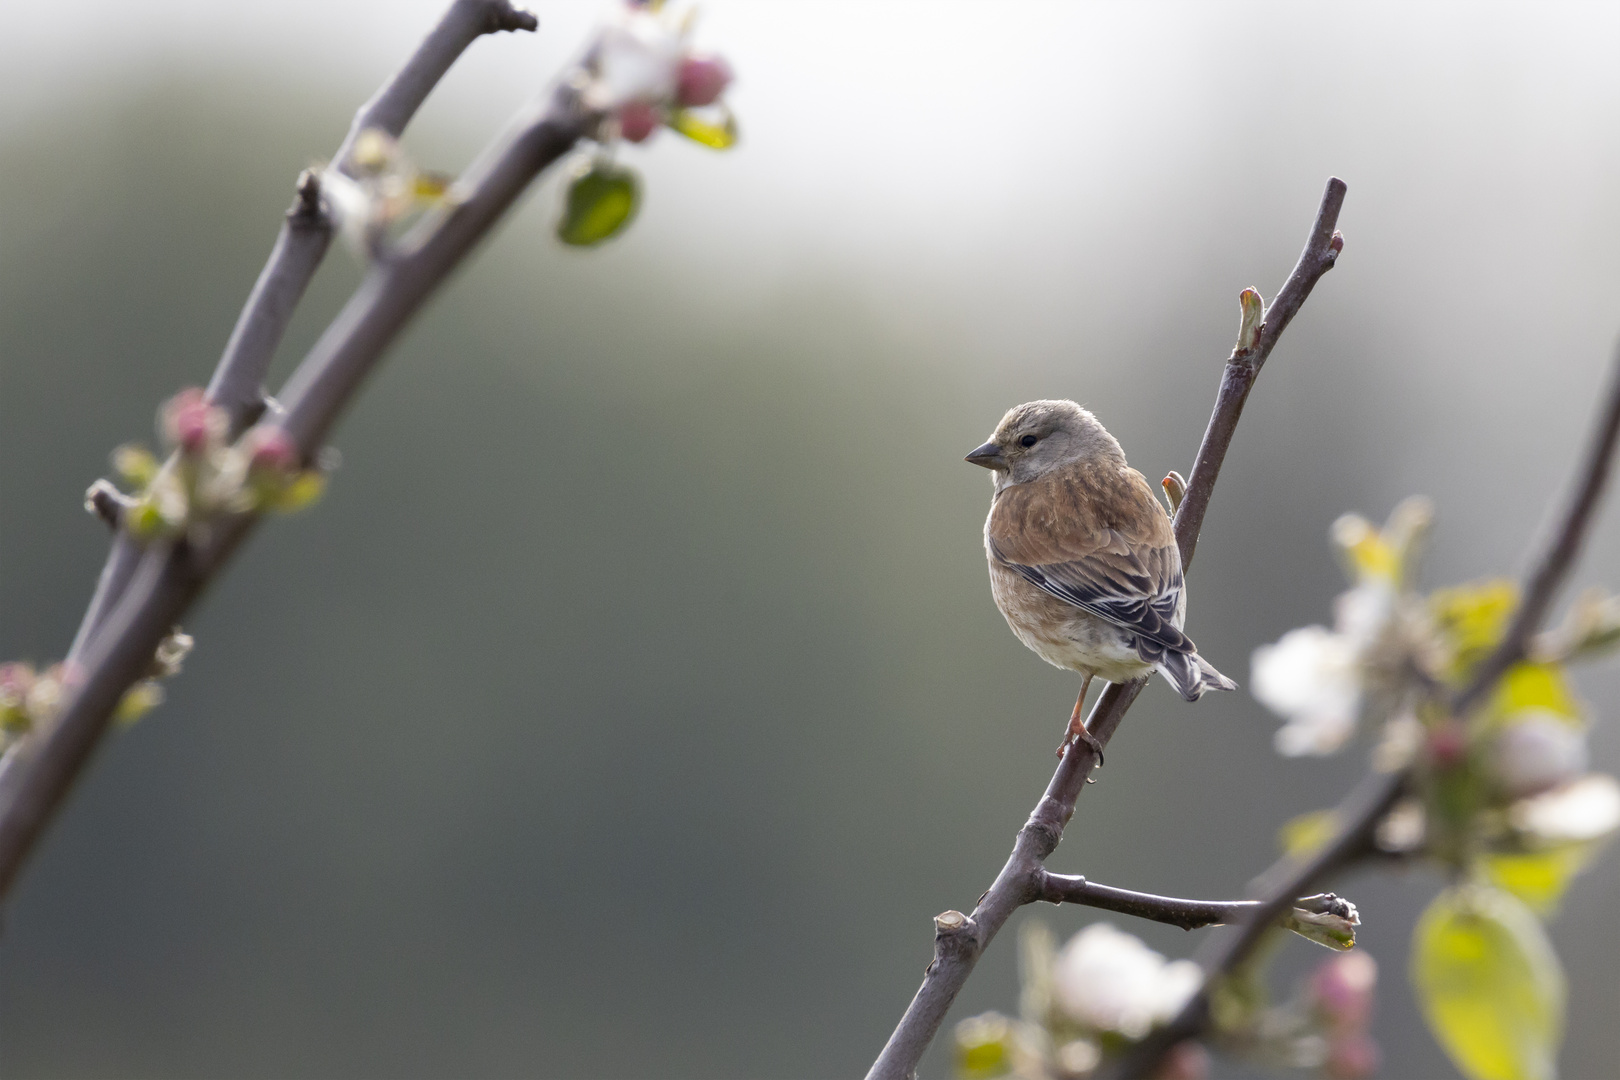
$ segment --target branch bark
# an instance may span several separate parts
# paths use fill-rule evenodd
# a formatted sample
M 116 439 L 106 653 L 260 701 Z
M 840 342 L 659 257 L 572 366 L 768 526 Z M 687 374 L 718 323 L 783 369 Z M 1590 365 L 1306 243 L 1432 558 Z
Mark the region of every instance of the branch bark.
M 401 241 L 396 252 L 374 266 L 347 305 L 295 371 L 288 385 L 286 413 L 278 419 L 307 461 L 313 457 L 346 403 L 406 323 L 541 171 L 565 154 L 601 120 L 580 102 L 573 77 L 564 77 L 550 97 L 522 112 L 458 183 L 451 208 L 425 217 Z M 157 645 L 257 523 L 253 515 L 239 515 L 214 521 L 205 544 L 180 542 L 127 547 L 127 586 L 117 596 L 101 586 L 94 602 L 105 622 L 84 637 L 81 653 L 67 665 L 67 695 L 54 725 L 17 747 L 0 779 L 0 897 L 8 893 L 27 855 L 100 740 L 124 691 L 148 668 Z M 121 557 L 118 549 L 103 576 L 103 586 Z M 494 6 L 459 0 L 455 9 Z
M 1255 890 L 1262 898 L 1251 917 L 1231 933 L 1210 939 L 1206 956 L 1198 958 L 1206 974 L 1204 986 L 1169 1024 L 1157 1030 L 1105 1073 L 1105 1077 L 1126 1078 L 1150 1076 L 1173 1045 L 1204 1033 L 1210 1022 L 1208 987 L 1247 961 L 1291 898 L 1376 853 L 1374 834 L 1378 824 L 1407 788 L 1405 771 L 1392 773 L 1370 772 L 1334 812 L 1338 825 L 1330 842 L 1307 860 L 1281 859 L 1255 882 Z M 1616 447 L 1620 440 L 1620 355 L 1617 351 L 1608 393 L 1579 471 L 1570 502 L 1526 582 L 1523 599 L 1504 638 L 1450 703 L 1458 715 L 1482 701 L 1512 665 L 1526 656 L 1529 642 L 1544 621 L 1557 593 L 1566 580 L 1591 529 L 1596 506 L 1611 474 Z
M 1043 871 L 1039 900 L 1053 904 L 1070 903 L 1101 909 L 1180 927 L 1186 930 L 1245 921 L 1262 903 L 1256 900 L 1208 901 L 1180 899 L 1122 889 L 1091 882 L 1082 876 L 1061 875 Z M 1279 918 L 1290 906 L 1317 913 L 1338 911 L 1342 902 L 1332 894 L 1325 893 L 1294 900 L 1278 913 Z
M 1475 706 L 1511 666 L 1526 657 L 1531 639 L 1546 618 L 1554 598 L 1567 577 L 1590 530 L 1599 500 L 1609 481 L 1616 444 L 1620 439 L 1620 349 L 1616 353 L 1608 394 L 1567 507 L 1558 527 L 1548 536 L 1547 545 L 1528 580 L 1513 619 L 1501 643 L 1476 669 L 1470 681 L 1452 702 L 1453 711 L 1460 715 Z
M 867 1080 L 909 1080 L 983 951 L 1018 907 L 1040 898 L 1045 859 L 1055 850 L 1074 811 L 1075 802 L 1097 760 L 1095 750 L 1082 742 L 1070 745 L 1047 788 L 1018 835 L 1011 856 L 970 916 L 960 915 L 946 928 L 936 919 L 935 955 L 915 996 L 869 1072 Z M 1343 243 L 1334 230 L 1347 187 L 1335 177 L 1329 181 L 1301 257 L 1265 315 L 1265 323 L 1257 335 L 1244 334 L 1225 365 L 1216 403 L 1174 524 L 1184 568 L 1190 566 L 1215 483 L 1249 392 L 1277 341 L 1322 275 L 1332 268 Z M 1109 686 L 1099 697 L 1086 725 L 1100 747 L 1104 747 L 1147 682 L 1143 679 Z

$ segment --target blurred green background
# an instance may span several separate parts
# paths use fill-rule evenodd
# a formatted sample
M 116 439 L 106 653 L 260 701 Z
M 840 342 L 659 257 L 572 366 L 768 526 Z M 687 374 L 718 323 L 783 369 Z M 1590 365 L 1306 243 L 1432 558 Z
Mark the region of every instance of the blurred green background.
M 989 597 L 979 537 L 989 483 L 961 459 L 1011 403 L 1071 395 L 1096 410 L 1150 478 L 1190 466 L 1248 284 L 1272 295 L 1293 263 L 1328 175 L 1347 179 L 1346 253 L 1285 337 L 1252 398 L 1200 546 L 1188 628 L 1207 656 L 1243 682 L 1251 649 L 1328 612 L 1341 583 L 1325 530 L 1349 508 L 1379 519 L 1406 493 L 1433 494 L 1439 515 L 1427 583 L 1516 572 L 1575 456 L 1620 323 L 1620 83 L 1614 10 L 1459 6 L 886 4 L 714 1 L 698 34 L 734 62 L 744 145 L 720 157 L 669 136 L 621 155 L 644 173 L 646 206 L 622 241 L 582 254 L 550 239 L 560 192 L 545 183 L 420 318 L 335 435 L 345 463 L 315 510 L 265 527 L 187 624 L 199 646 L 163 709 L 108 742 L 28 869 L 0 935 L 0 1071 L 11 1076 L 823 1077 L 863 1072 L 918 984 L 937 911 L 972 907 L 1043 785 L 1078 680 L 1041 664 L 1008 634 Z M 204 382 L 268 248 L 298 169 L 334 149 L 354 109 L 435 17 L 434 3 L 175 3 L 0 6 L 0 469 L 0 656 L 50 661 L 66 649 L 107 542 L 78 504 L 114 444 L 148 439 L 155 406 L 180 386 Z M 1187 706 L 1156 684 L 1129 717 L 1052 866 L 1113 884 L 1192 896 L 1232 896 L 1273 857 L 1277 824 L 1333 800 L 1365 766 L 1363 749 L 1303 764 L 1272 753 L 1273 720 L 1243 692 Z M 541 4 L 541 34 L 478 42 L 407 134 L 425 166 L 457 168 L 576 46 L 603 6 Z M 1620 1057 L 1620 865 L 1611 855 L 1577 884 L 1553 932 L 1574 984 L 1565 1075 L 1606 1076 Z M 1383 974 L 1377 1026 L 1391 1077 L 1449 1075 L 1405 989 L 1406 935 L 1435 878 L 1387 873 L 1348 882 Z M 359 279 L 355 259 L 334 250 L 277 360 L 284 376 Z M 953 1016 L 1017 1005 L 1012 937 L 982 962 Z M 1620 769 L 1612 671 L 1589 674 L 1596 766 Z M 1620 529 L 1610 506 L 1580 576 L 1616 584 Z M 1196 937 L 1130 923 L 1158 948 L 1184 956 Z M 1282 978 L 1324 955 L 1296 940 L 1283 952 Z M 1067 935 L 1091 912 L 1028 909 Z

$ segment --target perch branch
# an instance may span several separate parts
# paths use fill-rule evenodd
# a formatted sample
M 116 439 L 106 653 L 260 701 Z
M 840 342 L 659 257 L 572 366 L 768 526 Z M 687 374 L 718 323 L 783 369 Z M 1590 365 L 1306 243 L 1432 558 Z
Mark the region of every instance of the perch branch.
M 541 171 L 564 155 L 601 120 L 580 101 L 572 71 L 549 98 L 524 110 L 457 184 L 450 207 L 424 217 L 403 239 L 391 257 L 374 265 L 352 298 L 295 371 L 286 391 L 286 412 L 276 420 L 292 437 L 305 460 L 310 460 L 363 378 L 413 315 Z M 155 543 L 138 552 L 128 587 L 108 607 L 104 628 L 90 635 L 81 657 L 68 666 L 67 690 L 59 716 L 49 729 L 25 743 L 0 782 L 0 897 L 10 889 L 25 858 L 98 743 L 122 694 L 149 666 L 158 644 L 251 530 L 257 517 L 241 514 L 212 520 L 205 543 Z
M 1019 906 L 1039 899 L 1045 861 L 1059 844 L 1079 794 L 1096 763 L 1096 750 L 1082 742 L 1068 748 L 1042 797 L 1017 835 L 1013 852 L 971 916 L 950 912 L 957 917 L 945 926 L 936 918 L 935 955 L 915 996 L 867 1075 L 869 1080 L 909 1080 L 984 949 Z M 1225 366 L 1216 404 L 1174 524 L 1184 567 L 1189 567 L 1217 477 L 1249 391 L 1280 336 L 1322 275 L 1332 268 L 1343 242 L 1334 229 L 1347 188 L 1337 177 L 1329 181 L 1303 253 L 1266 315 L 1258 335 L 1243 334 Z M 1099 745 L 1104 748 L 1147 680 L 1109 685 L 1093 709 L 1087 726 Z M 1253 329 L 1246 311 L 1244 330 Z
M 1253 917 L 1232 933 L 1212 939 L 1199 963 L 1206 973 L 1205 986 L 1169 1024 L 1151 1034 L 1106 1075 L 1126 1078 L 1150 1075 L 1172 1046 L 1206 1031 L 1210 1020 L 1208 986 L 1244 963 L 1271 928 L 1271 923 L 1292 897 L 1373 854 L 1375 828 L 1405 789 L 1405 773 L 1369 773 L 1333 813 L 1338 825 L 1331 842 L 1308 859 L 1282 859 L 1257 880 L 1254 891 L 1263 898 Z M 1620 358 L 1617 354 L 1609 388 L 1568 509 L 1527 579 L 1523 601 L 1503 640 L 1451 703 L 1459 713 L 1482 699 L 1512 664 L 1523 658 L 1529 641 L 1545 619 L 1554 596 L 1565 581 L 1588 534 L 1597 502 L 1607 484 L 1620 432 Z
M 1091 882 L 1082 876 L 1061 875 L 1043 871 L 1039 900 L 1054 904 L 1068 903 L 1082 905 L 1176 926 L 1189 930 L 1241 922 L 1262 904 L 1258 900 L 1208 901 L 1180 899 L 1122 889 Z M 1315 913 L 1340 912 L 1343 903 L 1334 894 L 1325 893 L 1294 900 L 1289 906 Z

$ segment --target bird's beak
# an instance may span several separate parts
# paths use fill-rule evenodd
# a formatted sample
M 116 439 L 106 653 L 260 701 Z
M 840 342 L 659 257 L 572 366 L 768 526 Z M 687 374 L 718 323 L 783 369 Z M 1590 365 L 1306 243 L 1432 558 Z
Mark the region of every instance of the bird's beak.
M 1008 468 L 1008 464 L 1002 453 L 1001 448 L 996 442 L 988 442 L 969 453 L 964 459 L 968 462 L 992 470 L 1004 470 Z

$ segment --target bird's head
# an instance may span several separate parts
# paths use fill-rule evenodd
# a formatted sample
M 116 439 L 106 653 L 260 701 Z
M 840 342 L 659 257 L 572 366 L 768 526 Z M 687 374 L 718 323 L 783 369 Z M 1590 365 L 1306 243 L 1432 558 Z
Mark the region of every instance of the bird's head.
M 996 489 L 1036 479 L 1055 468 L 1078 461 L 1096 461 L 1112 459 L 1123 465 L 1124 457 L 1118 443 L 1089 411 L 1070 400 L 1039 400 L 1017 406 L 1006 413 L 987 442 L 970 453 L 964 460 L 994 471 Z

